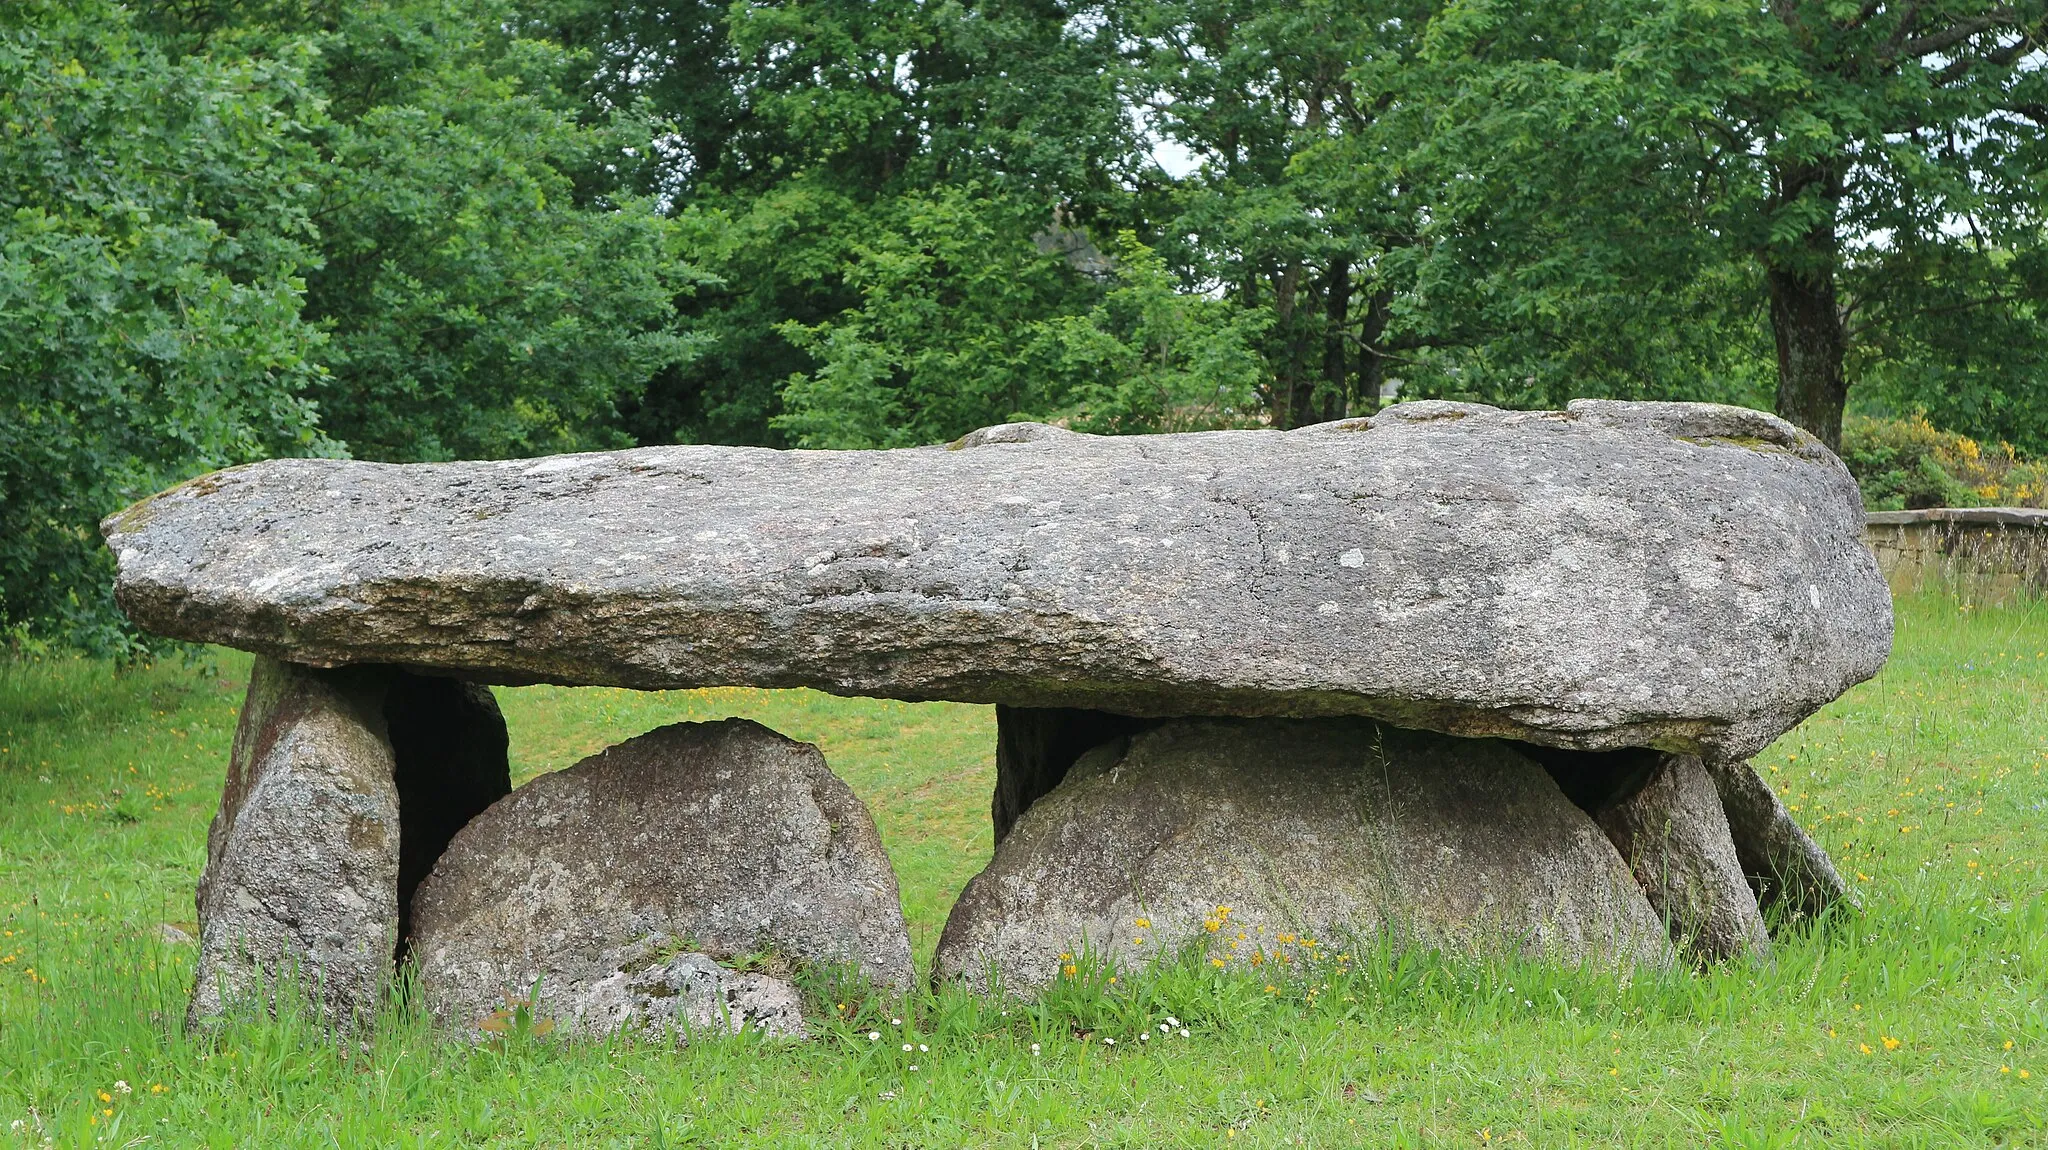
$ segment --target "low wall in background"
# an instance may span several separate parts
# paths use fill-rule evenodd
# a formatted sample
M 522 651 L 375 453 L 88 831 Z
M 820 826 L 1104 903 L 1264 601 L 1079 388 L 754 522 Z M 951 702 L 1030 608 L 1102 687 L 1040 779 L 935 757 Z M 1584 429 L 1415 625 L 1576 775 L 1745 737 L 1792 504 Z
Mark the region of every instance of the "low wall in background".
M 1865 536 L 1895 594 L 1936 586 L 1947 587 L 1969 600 L 2000 601 L 2022 594 L 2048 595 L 2048 510 L 2019 508 L 1937 508 L 1913 511 L 1875 512 L 1867 515 Z

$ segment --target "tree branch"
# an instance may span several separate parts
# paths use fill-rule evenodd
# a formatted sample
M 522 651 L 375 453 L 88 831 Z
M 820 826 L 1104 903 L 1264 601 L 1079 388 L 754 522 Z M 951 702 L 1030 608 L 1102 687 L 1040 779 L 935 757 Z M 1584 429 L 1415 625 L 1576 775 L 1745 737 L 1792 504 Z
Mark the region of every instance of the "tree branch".
M 2001 25 L 2015 25 L 2018 14 L 2011 8 L 2000 8 L 1964 21 L 1938 32 L 1904 41 L 1899 47 L 1898 54 L 1903 57 L 1916 58 L 1941 52 L 1965 41 L 1991 28 Z
M 2040 29 L 2024 30 L 2017 41 L 1979 56 L 1964 56 L 1951 62 L 1933 77 L 1931 83 L 1937 87 L 1944 87 L 1969 74 L 1979 63 L 2002 69 L 2008 67 L 2038 43 Z
M 1906 313 L 1911 316 L 1924 317 L 1955 313 L 1995 304 L 2012 303 L 2016 297 L 1995 293 L 1982 299 L 1969 300 L 1947 305 L 1912 309 Z

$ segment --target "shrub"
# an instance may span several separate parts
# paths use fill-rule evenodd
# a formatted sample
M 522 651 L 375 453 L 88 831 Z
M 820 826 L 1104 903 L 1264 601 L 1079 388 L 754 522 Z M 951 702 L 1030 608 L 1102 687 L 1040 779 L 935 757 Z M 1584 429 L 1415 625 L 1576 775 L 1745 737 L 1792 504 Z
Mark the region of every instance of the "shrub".
M 2022 459 L 2010 444 L 2001 443 L 1988 447 L 1970 438 L 1936 428 L 1920 415 L 1900 419 L 1851 417 L 1845 422 L 1841 456 L 1860 484 L 1866 506 L 1872 510 L 1916 509 L 1943 506 L 2003 506 L 2048 507 L 2048 461 Z

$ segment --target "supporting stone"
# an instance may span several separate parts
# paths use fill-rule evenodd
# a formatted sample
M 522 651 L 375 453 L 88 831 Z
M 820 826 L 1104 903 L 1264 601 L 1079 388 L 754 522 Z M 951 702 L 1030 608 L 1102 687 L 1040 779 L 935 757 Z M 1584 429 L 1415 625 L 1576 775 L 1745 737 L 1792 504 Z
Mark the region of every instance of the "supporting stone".
M 268 1004 L 278 982 L 298 982 L 329 1022 L 346 1026 L 368 1021 L 389 971 L 397 932 L 397 889 L 400 828 L 393 759 L 383 713 L 384 675 L 355 669 L 317 671 L 260 657 L 255 664 L 234 743 L 222 803 L 209 831 L 207 864 L 196 895 L 201 944 L 187 1025 L 195 1025 L 253 999 Z
M 374 1013 L 402 934 L 401 895 L 409 868 L 432 862 L 458 822 L 509 789 L 503 724 L 486 689 L 386 668 L 318 670 L 258 657 L 234 741 L 222 803 L 209 831 L 208 860 L 197 894 L 200 946 L 188 1024 L 194 1026 L 247 1002 L 271 1006 L 280 983 L 303 993 L 332 1026 L 358 1026 Z
M 473 1035 L 516 1000 L 570 1033 L 598 1036 L 621 1029 L 680 1034 L 705 1025 L 706 1011 L 774 1033 L 802 1033 L 788 974 L 803 964 L 851 965 L 875 983 L 907 989 L 912 977 L 911 953 L 895 878 L 868 811 L 812 745 L 794 742 L 750 721 L 735 719 L 663 727 L 520 787 L 458 832 L 415 898 L 413 954 L 423 1000 L 441 1023 Z
M 935 958 L 936 976 L 1029 993 L 1054 981 L 1084 948 L 1119 967 L 1136 967 L 1192 944 L 1227 965 L 1307 961 L 1382 936 L 1466 953 L 1508 951 L 1572 962 L 1662 964 L 1672 957 L 1666 929 L 1607 838 L 1537 764 L 1503 741 L 1459 739 L 1348 720 L 1174 720 L 1086 753 L 1058 786 L 1022 814 L 986 869 L 968 884 L 948 921 Z
M 1071 708 L 1034 708 L 997 705 L 996 782 L 992 802 L 993 838 L 1000 844 L 1016 821 L 1032 803 L 1058 786 L 1076 760 L 1090 749 L 1156 724 L 1157 720 L 1143 720 L 1105 712 Z
M 1746 760 L 1707 760 L 1706 765 L 1722 802 L 1738 860 L 1765 913 L 1791 917 L 1817 917 L 1839 902 L 1857 903 L 1827 854 L 1792 817 L 1769 785 Z
M 1646 779 L 1631 793 L 1611 800 L 1594 816 L 1636 876 L 1652 906 L 1663 916 L 1676 943 L 1697 962 L 1712 962 L 1747 956 L 1762 958 L 1769 953 L 1769 940 L 1754 894 L 1739 864 L 1721 802 L 1701 761 L 1690 755 L 1660 755 Z

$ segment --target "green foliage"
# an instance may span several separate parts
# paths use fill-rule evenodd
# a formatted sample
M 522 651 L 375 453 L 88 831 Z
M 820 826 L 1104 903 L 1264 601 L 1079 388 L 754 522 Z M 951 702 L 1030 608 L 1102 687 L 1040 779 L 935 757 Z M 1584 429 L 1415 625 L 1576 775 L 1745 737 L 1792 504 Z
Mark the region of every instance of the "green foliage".
M 1064 271 L 1032 242 L 1061 215 L 1081 227 L 1128 200 L 1114 178 L 1130 153 L 1131 128 L 1118 99 L 1113 40 L 1046 6 L 803 3 L 722 9 L 626 4 L 601 14 L 578 8 L 564 22 L 572 43 L 594 54 L 605 99 L 621 106 L 641 101 L 676 127 L 637 178 L 671 202 L 683 232 L 683 252 L 717 281 L 680 305 L 688 329 L 709 341 L 697 361 L 658 375 L 628 412 L 628 425 L 640 440 L 837 444 L 929 442 L 1032 407 L 1045 384 L 981 362 L 1004 325 L 1084 314 L 1102 298 L 1102 285 Z M 942 372 L 969 369 L 951 384 Z
M 306 394 L 320 382 L 321 334 L 301 316 L 304 268 L 315 259 L 310 199 L 300 177 L 312 153 L 307 138 L 319 104 L 305 84 L 305 54 L 261 61 L 166 57 L 116 4 L 99 0 L 26 0 L 0 8 L 0 627 L 101 651 L 124 650 L 133 640 L 116 623 L 108 592 L 112 564 L 97 540 L 97 521 L 128 502 L 197 472 L 271 455 L 332 452 Z
M 784 335 L 820 363 L 814 373 L 793 375 L 782 395 L 788 411 L 773 423 L 805 447 L 894 447 L 949 440 L 977 427 L 1020 419 L 1051 418 L 1086 431 L 1121 433 L 1225 427 L 1249 420 L 1264 366 L 1252 348 L 1264 317 L 1176 290 L 1163 261 L 1126 231 L 1119 237 L 1111 288 L 1084 314 L 1059 314 L 1061 305 L 1083 291 L 1051 232 L 1030 236 L 1028 219 L 992 222 L 970 188 L 907 202 L 908 218 L 877 245 L 857 252 L 847 279 L 862 292 L 861 306 L 823 324 L 785 324 Z
M 644 197 L 581 193 L 577 178 L 601 170 L 610 157 L 649 147 L 653 124 L 621 113 L 587 125 L 560 82 L 576 62 L 556 45 L 506 34 L 514 12 L 508 4 L 455 0 L 352 4 L 320 38 L 321 82 L 337 118 L 325 134 L 315 213 L 322 233 L 322 265 L 307 278 L 307 314 L 329 334 L 328 375 L 316 389 L 325 428 L 361 457 L 385 459 L 487 458 L 628 445 L 615 405 L 658 371 L 687 361 L 701 343 L 678 332 L 672 300 L 699 279 L 677 250 L 673 228 Z
M 1058 303 L 1066 277 L 1063 260 L 1038 251 L 1030 240 L 1030 222 L 985 199 L 971 186 L 924 197 L 903 196 L 878 209 L 874 238 L 850 251 L 844 274 L 861 303 L 836 317 L 810 326 L 788 320 L 779 331 L 820 365 L 812 372 L 792 375 L 783 393 L 786 412 L 772 423 L 794 441 L 808 447 L 895 447 L 942 441 L 1028 410 L 1040 399 L 1039 382 L 1020 369 L 1019 353 L 1027 329 Z
M 1861 310 L 1884 314 L 1879 331 L 1954 312 L 1953 300 L 1924 299 L 1927 270 L 2033 251 L 2043 238 L 2041 117 L 2047 77 L 2035 51 L 2048 27 L 2048 8 L 2039 3 L 1845 4 L 1812 0 L 1777 3 L 1547 3 L 1512 5 L 1475 0 L 1450 4 L 1431 25 L 1427 58 L 1448 101 L 1428 134 L 1436 229 L 1481 243 L 1511 241 L 1481 262 L 1516 279 L 1562 265 L 1567 276 L 1609 276 L 1612 288 L 1643 292 L 1638 324 L 1678 324 L 1688 317 L 1668 309 L 1704 276 L 1748 289 L 1722 298 L 1736 311 L 1766 316 L 1775 343 L 1778 411 L 1834 442 L 1852 369 L 1873 352 L 1852 342 L 1884 338 L 1855 320 Z M 1936 338 L 1967 373 L 1999 352 Z M 2013 304 L 1994 296 L 1971 305 L 1994 313 Z
M 1050 320 L 1033 333 L 1026 355 L 1053 386 L 1052 399 L 1062 420 L 1083 431 L 1112 434 L 1195 430 L 1248 425 L 1256 420 L 1259 394 L 1269 384 L 1265 361 L 1256 350 L 1272 316 L 1266 310 L 1232 307 L 1227 302 L 1180 291 L 1163 260 L 1127 229 L 1118 234 L 1115 268 L 1116 285 L 1088 314 Z
M 701 279 L 676 250 L 675 230 L 648 199 L 619 186 L 618 161 L 650 149 L 658 124 L 630 108 L 594 112 L 577 99 L 571 85 L 589 62 L 551 42 L 523 34 L 520 9 L 508 0 L 375 0 L 349 5 L 233 0 L 189 7 L 161 0 L 149 11 L 194 51 L 263 54 L 310 52 L 309 83 L 324 101 L 311 138 L 319 154 L 296 176 L 308 186 L 317 257 L 307 273 L 304 315 L 328 336 L 315 389 L 323 429 L 359 457 L 398 460 L 493 457 L 627 445 L 617 404 L 657 372 L 688 360 L 703 342 L 679 333 L 672 301 Z
M 1854 322 L 1861 394 L 1852 405 L 1872 413 L 1924 413 L 1931 422 L 1986 442 L 2008 442 L 2037 458 L 2048 454 L 2048 318 L 2041 301 L 2048 298 L 2048 249 L 1981 250 L 1958 243 L 1887 253 L 1888 277 L 1872 283 Z
M 657 124 L 628 108 L 592 115 L 569 87 L 586 62 L 551 43 L 519 35 L 516 8 L 496 0 L 377 0 L 351 5 L 282 2 L 150 3 L 138 14 L 109 0 L 35 0 L 0 11 L 0 498 L 0 631 L 109 651 L 136 643 L 106 595 L 112 565 L 97 541 L 96 521 L 134 499 L 198 472 L 271 455 L 344 452 L 389 460 L 505 456 L 630 444 L 618 406 L 657 373 L 687 362 L 709 337 L 681 332 L 673 302 L 702 280 L 680 253 L 678 228 L 649 199 L 619 187 L 616 159 L 650 149 Z
M 1127 45 L 1128 99 L 1141 104 L 1153 130 L 1197 160 L 1200 166 L 1139 203 L 1159 248 L 1194 283 L 1209 286 L 1247 311 L 1266 314 L 1256 347 L 1266 361 L 1261 396 L 1272 424 L 1291 426 L 1372 408 L 1383 381 L 1397 375 L 1416 344 L 1395 321 L 1398 300 L 1413 284 L 1402 257 L 1417 238 L 1424 203 L 1406 192 L 1408 65 L 1431 6 L 1404 2 L 1268 4 L 1247 0 L 1140 1 L 1109 4 L 1110 18 Z
M 2000 443 L 1988 448 L 1973 439 L 1934 427 L 1924 416 L 1896 420 L 1852 417 L 1846 422 L 1841 457 L 1860 484 L 1866 505 L 1872 510 L 1915 509 L 1948 506 L 2003 506 L 2048 507 L 2048 463 L 2021 458 L 2010 444 Z

